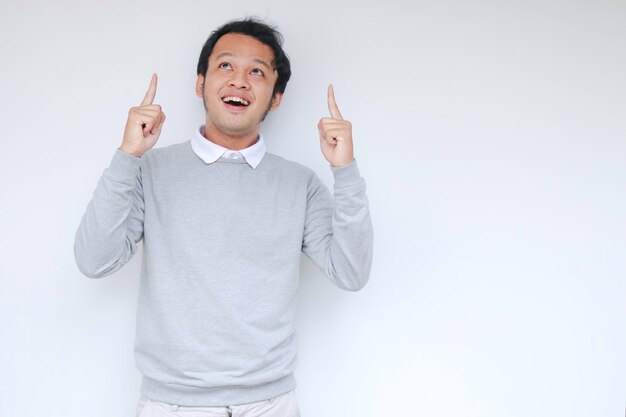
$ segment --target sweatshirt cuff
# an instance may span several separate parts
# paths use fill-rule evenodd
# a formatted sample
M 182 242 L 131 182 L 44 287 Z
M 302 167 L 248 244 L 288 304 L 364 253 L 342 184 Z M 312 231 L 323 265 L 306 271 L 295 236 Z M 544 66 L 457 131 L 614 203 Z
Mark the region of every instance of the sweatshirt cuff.
M 109 167 L 111 172 L 112 173 L 118 176 L 125 177 L 135 177 L 140 167 L 141 158 L 136 157 L 132 155 L 126 153 L 122 151 L 118 147 L 115 151 Z
M 354 159 L 350 164 L 340 167 L 335 167 L 331 166 L 335 184 L 335 188 L 339 188 L 354 185 L 359 185 L 364 181 L 360 174 L 356 159 Z

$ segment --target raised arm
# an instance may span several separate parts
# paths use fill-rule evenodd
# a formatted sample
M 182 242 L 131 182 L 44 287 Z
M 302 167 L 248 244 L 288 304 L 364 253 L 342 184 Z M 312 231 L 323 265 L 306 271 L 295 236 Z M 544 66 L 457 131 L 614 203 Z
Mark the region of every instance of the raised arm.
M 91 200 L 88 205 L 75 236 L 74 253 L 78 268 L 86 276 L 96 278 L 109 275 L 118 270 L 130 260 L 137 250 L 137 245 L 143 237 L 144 203 L 141 169 L 142 163 L 141 156 L 151 148 L 158 140 L 165 117 L 159 105 L 153 104 L 157 83 L 157 75 L 153 74 L 148 91 L 139 106 L 130 109 L 122 143 L 119 149 L 116 149 L 109 167 L 104 171 Z
M 312 174 L 308 186 L 307 207 L 302 252 L 340 288 L 353 291 L 361 289 L 369 279 L 373 254 L 373 230 L 364 180 L 361 176 L 356 161 L 353 156 L 352 131 L 351 123 L 343 119 L 335 100 L 332 84 L 328 89 L 328 106 L 331 117 L 322 118 L 318 125 L 322 153 L 330 164 L 334 179 L 334 192 L 332 196 L 316 175 Z

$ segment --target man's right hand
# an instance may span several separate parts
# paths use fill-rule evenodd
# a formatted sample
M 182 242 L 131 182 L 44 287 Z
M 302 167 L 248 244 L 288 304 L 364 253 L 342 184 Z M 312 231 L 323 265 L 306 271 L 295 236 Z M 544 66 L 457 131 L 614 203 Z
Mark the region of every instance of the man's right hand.
M 163 124 L 165 120 L 165 114 L 163 113 L 160 105 L 152 104 L 156 95 L 157 81 L 157 74 L 153 73 L 149 88 L 144 98 L 139 106 L 130 108 L 125 130 L 122 144 L 119 149 L 124 152 L 140 158 L 146 152 L 155 145 L 160 135 Z

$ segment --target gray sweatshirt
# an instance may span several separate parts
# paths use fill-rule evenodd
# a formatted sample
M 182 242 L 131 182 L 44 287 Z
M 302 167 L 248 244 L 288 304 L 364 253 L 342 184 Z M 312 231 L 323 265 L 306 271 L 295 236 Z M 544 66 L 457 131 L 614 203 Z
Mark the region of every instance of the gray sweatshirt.
M 148 399 L 187 406 L 220 406 L 241 404 L 267 399 L 295 389 L 296 341 L 295 319 L 301 251 L 340 288 L 353 291 L 362 288 L 368 280 L 372 260 L 373 234 L 366 193 L 366 186 L 355 161 L 345 167 L 331 167 L 334 178 L 334 198 L 311 169 L 267 152 L 254 170 L 244 160 L 222 158 L 208 164 L 195 155 L 189 141 L 163 148 L 153 148 L 139 159 L 116 149 L 110 165 L 103 173 L 76 233 L 75 256 L 78 267 L 84 275 L 94 278 L 110 275 L 127 263 L 143 238 L 143 255 L 139 287 L 135 349 L 136 364 L 143 376 L 141 391 Z

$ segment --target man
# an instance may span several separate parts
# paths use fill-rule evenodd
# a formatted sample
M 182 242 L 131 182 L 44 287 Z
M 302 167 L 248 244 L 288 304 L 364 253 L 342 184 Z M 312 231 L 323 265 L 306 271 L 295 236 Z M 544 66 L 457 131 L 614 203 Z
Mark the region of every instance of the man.
M 117 271 L 135 254 L 139 240 L 144 240 L 138 304 L 135 358 L 143 377 L 138 415 L 175 415 L 176 410 L 191 410 L 205 416 L 299 416 L 293 373 L 296 362 L 295 313 L 301 252 L 308 256 L 340 289 L 359 290 L 368 280 L 372 257 L 373 235 L 364 183 L 353 156 L 351 124 L 342 118 L 331 85 L 328 90 L 329 117 L 322 118 L 318 125 L 321 149 L 334 175 L 334 199 L 312 170 L 267 152 L 259 128 L 267 113 L 279 107 L 291 71 L 279 32 L 255 19 L 230 22 L 212 33 L 199 56 L 196 95 L 203 99 L 207 119 L 191 140 L 163 148 L 152 148 L 157 141 L 166 117 L 160 106 L 154 103 L 158 81 L 155 73 L 141 105 L 130 109 L 122 143 L 102 176 L 76 233 L 75 256 L 80 271 L 90 277 L 102 277 Z

